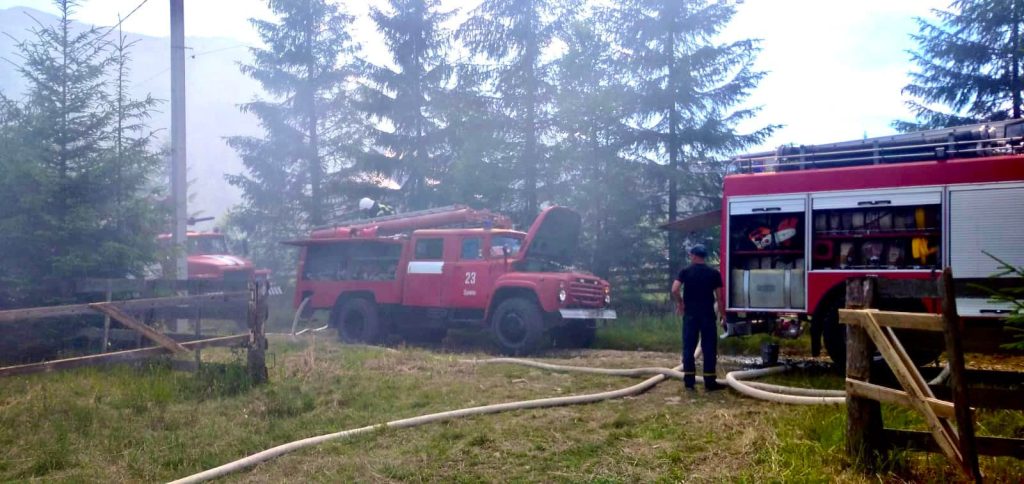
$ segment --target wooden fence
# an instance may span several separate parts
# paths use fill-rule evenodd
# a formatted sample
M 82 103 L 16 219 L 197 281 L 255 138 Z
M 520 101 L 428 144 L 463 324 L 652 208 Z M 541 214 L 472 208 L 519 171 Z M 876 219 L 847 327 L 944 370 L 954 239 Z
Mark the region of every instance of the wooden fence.
M 989 354 L 1004 353 L 1001 345 L 1009 340 L 1002 324 L 984 323 L 965 325 L 957 312 L 951 272 L 947 267 L 938 281 L 890 281 L 874 278 L 851 279 L 847 285 L 847 309 L 840 310 L 840 321 L 848 326 L 846 382 L 847 402 L 847 450 L 850 456 L 869 468 L 879 461 L 887 449 L 904 449 L 943 453 L 964 476 L 981 483 L 978 455 L 1012 456 L 1024 460 L 1024 439 L 975 436 L 973 408 L 1024 409 L 1024 391 L 1005 388 L 1007 383 L 1024 382 L 1024 373 L 1012 372 L 966 370 L 964 358 L 965 351 Z M 896 334 L 899 330 L 942 333 L 948 368 L 948 383 L 929 384 Z M 881 297 L 941 297 L 943 314 L 900 313 L 871 309 Z M 924 419 L 928 428 L 927 432 L 885 428 L 882 420 L 880 403 L 897 404 L 917 411 Z M 872 375 L 872 363 L 877 349 L 898 385 L 884 385 L 886 375 Z
M 78 293 L 106 293 L 105 301 L 56 306 L 16 309 L 0 311 L 0 324 L 28 326 L 45 319 L 99 314 L 104 316 L 102 353 L 0 368 L 0 377 L 138 360 L 161 355 L 194 353 L 196 364 L 200 363 L 200 349 L 221 346 L 246 347 L 248 351 L 247 363 L 250 374 L 256 382 L 266 381 L 265 351 L 267 346 L 264 327 L 267 312 L 266 301 L 269 285 L 260 282 L 234 283 L 191 281 L 92 280 L 76 281 L 75 288 Z M 106 352 L 112 320 L 155 344 L 151 347 L 112 352 Z M 204 318 L 233 319 L 244 322 L 248 332 L 228 336 L 204 337 L 201 322 Z M 145 322 L 160 319 L 168 320 L 177 318 L 190 320 L 193 330 L 192 335 L 168 335 Z M 134 296 L 145 295 L 150 296 L 167 293 L 172 295 L 158 297 L 144 297 L 114 300 L 113 296 L 127 294 Z

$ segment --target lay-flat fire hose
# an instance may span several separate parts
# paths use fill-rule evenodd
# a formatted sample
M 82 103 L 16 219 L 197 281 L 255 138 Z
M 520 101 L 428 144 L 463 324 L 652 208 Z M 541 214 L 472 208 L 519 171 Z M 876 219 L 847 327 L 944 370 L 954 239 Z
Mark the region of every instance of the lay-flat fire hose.
M 346 438 L 392 428 L 406 428 L 465 417 L 517 410 L 584 404 L 640 394 L 652 388 L 669 377 L 682 379 L 681 365 L 674 368 L 653 368 L 611 369 L 557 365 L 513 358 L 496 358 L 483 360 L 468 360 L 472 363 L 506 363 L 524 365 L 552 371 L 566 371 L 632 377 L 654 375 L 635 385 L 621 389 L 593 394 L 548 398 L 495 404 L 442 412 L 387 422 L 308 438 L 280 445 L 232 462 L 172 482 L 172 484 L 201 482 L 226 475 L 261 463 L 287 453 L 328 441 Z M 751 382 L 741 382 L 741 380 L 783 372 L 786 367 L 773 367 L 763 369 L 729 372 L 725 379 L 718 382 L 729 386 L 746 395 L 775 402 L 799 404 L 839 404 L 845 402 L 843 391 L 833 390 L 801 389 Z

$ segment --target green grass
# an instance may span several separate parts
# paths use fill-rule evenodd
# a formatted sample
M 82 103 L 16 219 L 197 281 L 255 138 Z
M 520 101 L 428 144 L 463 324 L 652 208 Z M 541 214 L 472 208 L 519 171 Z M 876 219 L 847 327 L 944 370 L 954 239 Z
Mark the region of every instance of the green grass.
M 842 469 L 844 473 L 863 474 L 864 469 L 858 467 L 845 456 L 845 407 L 819 406 L 801 407 L 774 414 L 770 423 L 773 433 L 769 439 L 770 443 L 758 452 L 754 465 L 743 476 L 744 480 L 756 481 L 775 480 L 774 476 L 786 475 L 788 480 L 805 481 L 818 479 L 816 470 L 825 467 Z M 909 480 L 928 482 L 956 482 L 963 480 L 942 455 L 907 451 L 903 449 L 891 449 L 879 462 L 873 474 L 874 480 L 895 482 Z M 977 412 L 977 434 L 1010 437 L 1024 433 L 1024 413 L 1012 411 L 982 411 Z M 1024 476 L 1024 461 L 1006 457 L 981 457 L 980 462 L 983 473 L 989 482 L 1019 482 Z M 913 430 L 928 430 L 922 418 L 912 410 L 883 404 L 883 420 L 886 427 Z
M 598 328 L 594 348 L 627 350 L 632 351 L 637 350 L 675 352 L 681 351 L 681 318 L 676 315 L 625 315 Z M 761 354 L 762 343 L 772 342 L 780 345 L 780 354 L 807 354 L 810 350 L 810 338 L 806 331 L 800 338 L 794 339 L 777 338 L 767 334 L 758 334 L 720 339 L 718 345 L 720 354 L 756 356 Z
M 422 414 L 491 403 L 603 391 L 631 385 L 636 381 L 591 375 L 567 375 L 508 365 L 471 365 L 457 361 L 486 354 L 437 354 L 417 348 L 386 349 L 339 345 L 330 332 L 315 339 L 272 338 L 270 384 L 254 387 L 229 351 L 204 351 L 206 363 L 200 373 L 173 372 L 165 361 L 138 367 L 96 368 L 0 379 L 0 481 L 165 481 L 195 473 L 288 441 Z M 584 406 L 533 410 L 477 417 L 407 429 L 385 431 L 302 450 L 229 477 L 229 481 L 510 481 L 600 482 L 701 481 L 849 481 L 940 479 L 946 463 L 939 456 L 908 455 L 881 476 L 865 476 L 845 462 L 843 445 L 844 409 L 788 406 L 748 399 L 730 391 L 685 393 L 678 382 L 666 382 L 641 396 Z M 548 361 L 565 364 L 624 367 L 671 365 L 677 355 L 596 350 L 549 355 Z M 980 427 L 1015 434 L 1024 433 L 1024 423 L 1016 415 L 983 413 Z M 828 387 L 840 384 L 836 375 L 778 376 L 774 381 Z M 1018 463 L 985 462 L 985 471 L 1006 481 L 1024 475 Z M 887 422 L 916 426 L 912 413 L 887 413 Z
M 598 328 L 594 344 L 595 348 L 676 352 L 681 351 L 681 320 L 676 316 L 625 316 L 620 319 L 611 321 Z

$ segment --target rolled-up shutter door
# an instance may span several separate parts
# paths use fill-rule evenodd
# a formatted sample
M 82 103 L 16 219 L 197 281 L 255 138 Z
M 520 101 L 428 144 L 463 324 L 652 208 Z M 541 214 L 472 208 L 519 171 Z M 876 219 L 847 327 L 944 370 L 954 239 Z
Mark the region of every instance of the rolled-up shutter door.
M 958 278 L 980 278 L 987 277 L 1000 270 L 999 263 L 983 253 L 985 251 L 1017 267 L 1024 266 L 1024 187 L 1017 187 L 950 191 L 950 258 L 954 276 Z
M 855 191 L 836 194 L 817 194 L 813 196 L 813 209 L 817 210 L 828 209 L 873 208 L 903 206 L 938 205 L 941 201 L 941 189 L 929 188 L 927 189 Z

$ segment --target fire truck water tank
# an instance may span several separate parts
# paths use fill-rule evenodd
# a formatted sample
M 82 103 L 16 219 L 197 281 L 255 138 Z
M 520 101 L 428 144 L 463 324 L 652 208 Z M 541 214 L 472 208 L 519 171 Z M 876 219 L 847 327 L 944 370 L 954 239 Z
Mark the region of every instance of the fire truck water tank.
M 750 270 L 733 270 L 731 274 L 731 289 L 732 307 L 741 308 L 764 309 L 804 309 L 805 291 L 804 269 L 752 269 Z

